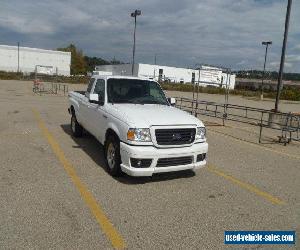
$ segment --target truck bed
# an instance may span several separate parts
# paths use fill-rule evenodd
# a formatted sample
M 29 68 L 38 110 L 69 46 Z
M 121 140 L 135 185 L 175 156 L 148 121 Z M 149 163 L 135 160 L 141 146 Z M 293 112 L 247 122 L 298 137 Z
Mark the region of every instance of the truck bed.
M 85 94 L 86 91 L 74 91 L 72 92 L 78 93 L 82 95 L 86 95 Z
M 77 101 L 81 100 L 85 100 L 87 99 L 85 95 L 86 92 L 84 91 L 70 91 L 68 95 L 69 95 L 69 99 L 70 103 L 74 102 L 77 103 Z

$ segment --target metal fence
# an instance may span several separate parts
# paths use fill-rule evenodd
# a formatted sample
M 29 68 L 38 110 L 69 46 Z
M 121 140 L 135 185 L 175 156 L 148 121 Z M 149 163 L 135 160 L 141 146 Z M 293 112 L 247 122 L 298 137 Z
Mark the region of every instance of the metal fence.
M 245 106 L 237 105 L 226 103 L 220 103 L 204 101 L 199 101 L 180 97 L 176 99 L 176 107 L 189 112 L 197 117 L 199 115 L 203 115 L 217 118 L 222 119 L 223 125 L 224 126 L 226 120 L 249 124 L 249 125 L 258 126 L 259 128 L 259 143 L 261 143 L 263 128 L 265 128 L 280 131 L 280 136 L 278 136 L 278 141 L 284 143 L 285 145 L 293 140 L 300 141 L 300 115 L 291 113 L 275 112 L 271 110 L 262 109 Z
M 56 83 L 50 82 L 42 82 L 35 80 L 33 84 L 33 91 L 34 93 L 42 95 L 43 94 L 62 94 L 65 96 L 68 92 L 68 85 L 66 84 Z
M 40 95 L 44 93 L 47 94 L 61 94 L 66 95 L 68 92 L 68 85 L 64 84 L 58 82 L 58 78 L 59 76 L 57 74 L 58 68 L 54 68 L 51 66 L 40 65 L 36 65 L 34 74 L 33 87 L 33 92 L 35 93 L 39 93 Z

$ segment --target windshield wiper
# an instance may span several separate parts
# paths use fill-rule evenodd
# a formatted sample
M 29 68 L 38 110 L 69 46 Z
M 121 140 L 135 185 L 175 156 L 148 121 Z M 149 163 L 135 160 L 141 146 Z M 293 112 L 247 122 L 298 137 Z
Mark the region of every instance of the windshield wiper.
M 123 103 L 138 104 L 142 104 L 143 106 L 144 103 L 140 101 L 136 100 L 116 100 L 118 101 L 114 101 L 114 103 Z
M 130 103 L 135 104 L 139 104 L 143 105 L 146 104 L 142 101 L 136 100 L 131 100 Z
M 164 105 L 168 105 L 166 103 L 154 101 L 147 101 L 143 103 L 146 104 L 153 104 Z

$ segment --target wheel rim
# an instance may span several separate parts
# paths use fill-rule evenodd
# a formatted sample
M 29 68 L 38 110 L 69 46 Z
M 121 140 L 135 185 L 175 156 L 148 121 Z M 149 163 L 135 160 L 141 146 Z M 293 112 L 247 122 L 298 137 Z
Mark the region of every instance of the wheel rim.
M 115 164 L 115 148 L 113 144 L 114 143 L 109 143 L 107 150 L 107 159 L 108 165 L 110 169 L 113 169 Z
M 71 121 L 71 127 L 73 132 L 75 133 L 75 128 L 76 124 L 75 126 L 75 120 L 74 116 L 72 116 Z

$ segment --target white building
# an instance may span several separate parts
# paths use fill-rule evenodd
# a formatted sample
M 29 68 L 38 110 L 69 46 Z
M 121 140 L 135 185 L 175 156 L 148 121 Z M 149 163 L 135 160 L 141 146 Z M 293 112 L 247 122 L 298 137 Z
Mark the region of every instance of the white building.
M 174 83 L 196 83 L 200 82 L 200 86 L 206 86 L 211 85 L 219 87 L 226 87 L 227 84 L 230 89 L 234 89 L 235 83 L 235 74 L 228 74 L 220 68 L 208 66 L 202 66 L 200 72 L 200 79 L 199 76 L 199 69 L 193 69 L 173 67 L 156 65 L 147 64 L 143 64 L 139 63 L 134 65 L 134 76 L 150 78 L 151 79 L 173 82 Z M 130 76 L 132 73 L 132 64 L 120 64 L 118 65 L 106 65 L 96 66 L 93 74 L 102 75 L 106 74 L 115 75 L 125 75 Z
M 19 71 L 25 73 L 35 72 L 36 69 L 41 71 L 40 73 L 54 74 L 70 76 L 71 53 L 69 52 L 56 51 L 25 47 L 19 47 L 19 53 L 18 50 L 18 46 L 0 45 L 0 70 L 10 72 L 18 72 L 18 63 L 19 65 Z

